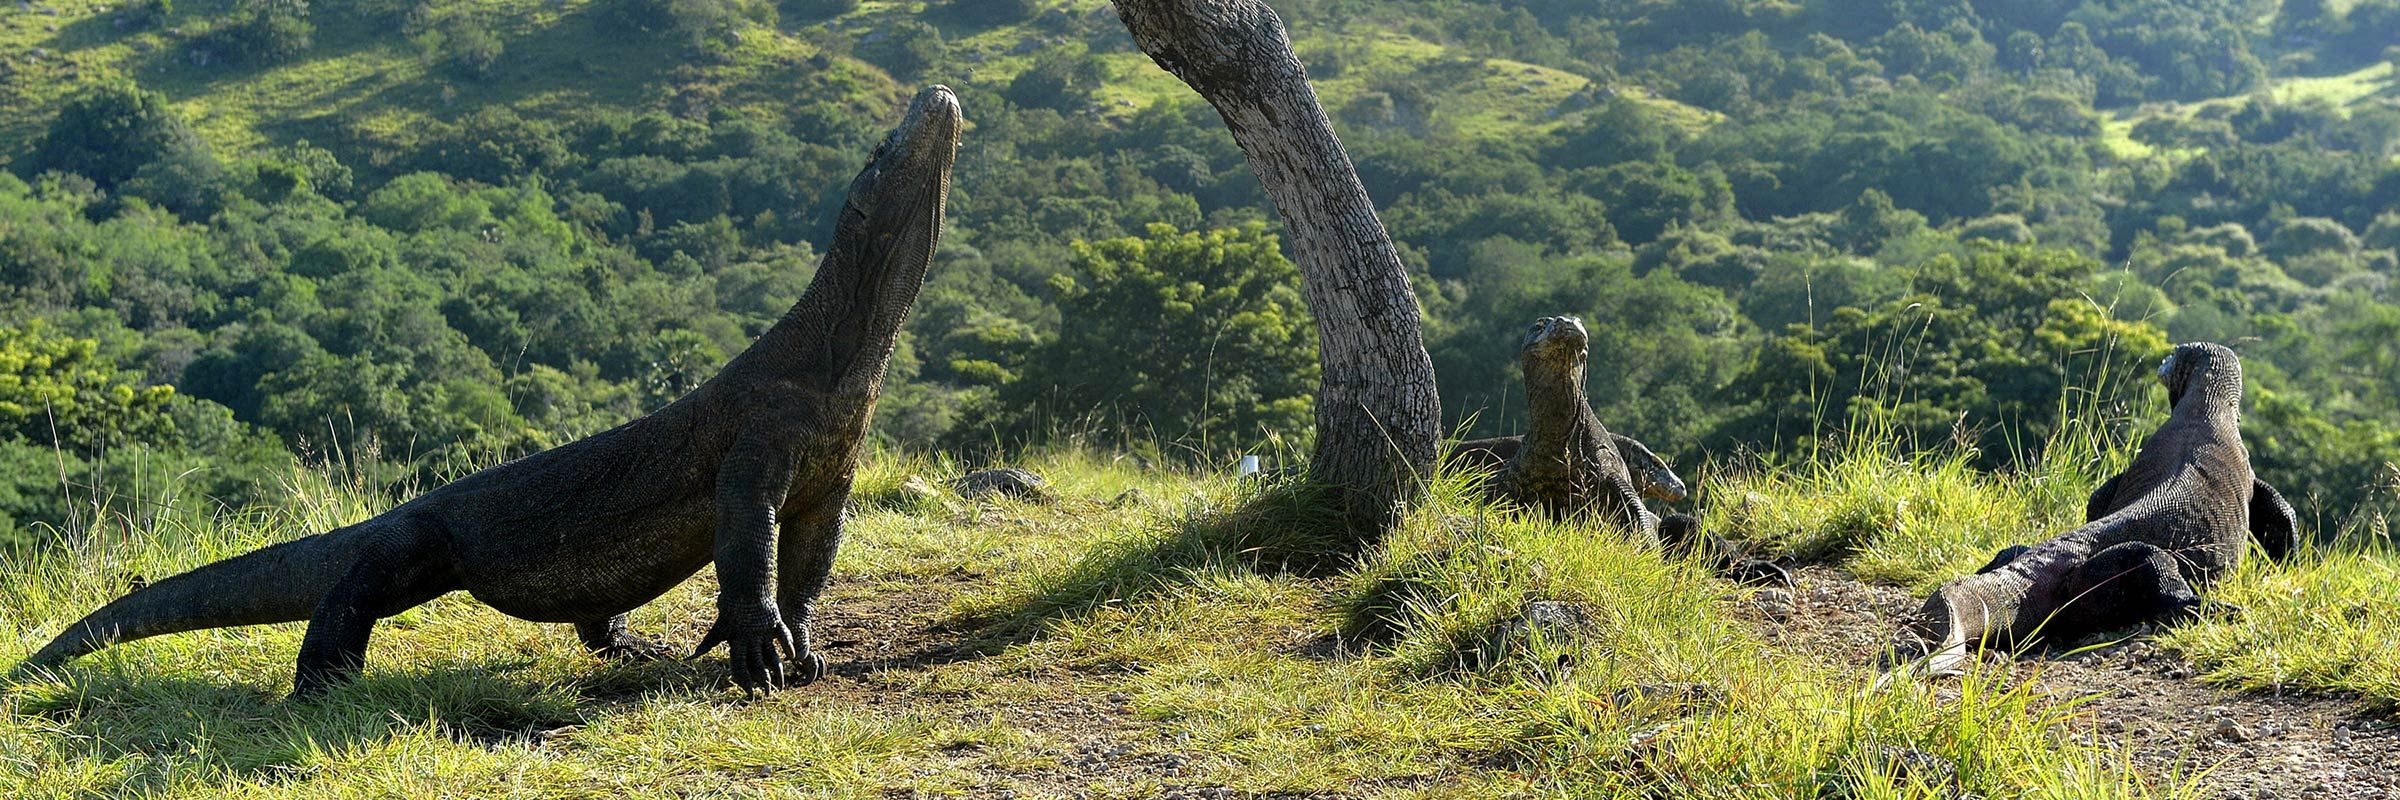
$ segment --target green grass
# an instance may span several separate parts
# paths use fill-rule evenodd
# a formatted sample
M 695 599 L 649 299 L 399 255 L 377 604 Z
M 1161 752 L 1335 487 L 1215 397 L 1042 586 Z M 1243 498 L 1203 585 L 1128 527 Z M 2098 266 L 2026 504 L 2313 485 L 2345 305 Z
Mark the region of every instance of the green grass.
M 2357 694 L 2386 711 L 2400 710 L 2400 649 L 2392 646 L 2394 633 L 2400 630 L 2400 556 L 2394 556 L 2388 537 L 2354 536 L 2303 554 L 2293 565 L 2270 568 L 2252 561 L 2215 589 L 2215 596 L 2246 610 L 2241 615 L 2177 628 L 2166 641 L 2189 655 L 2206 671 L 2206 679 L 2226 686 L 2265 691 L 2295 690 Z
M 2293 103 L 2311 99 L 2321 99 L 2344 111 L 2356 109 L 2379 98 L 2400 97 L 2400 76 L 2394 76 L 2392 64 L 2380 63 L 2345 73 L 2321 76 L 2297 76 L 2274 79 L 2265 92 L 2215 98 L 2187 103 L 2150 104 L 2137 108 L 2103 112 L 2102 146 L 2120 158 L 2139 159 L 2157 155 L 2156 149 L 2131 139 L 2132 129 L 2143 120 L 2161 117 L 2190 118 L 2204 108 L 2234 106 L 2244 103 L 2257 94 L 2265 94 L 2282 103 Z M 2197 151 L 2178 150 L 2165 155 L 2178 159 L 2197 155 Z
M 1486 504 L 1450 478 L 1384 545 L 1353 565 L 1338 554 L 1320 498 L 1306 488 L 1139 467 L 1132 458 L 1069 450 L 1024 461 L 1052 481 L 1056 500 L 968 503 L 939 484 L 972 465 L 884 453 L 869 459 L 829 604 L 851 613 L 927 601 L 942 624 L 909 646 L 959 646 L 958 655 L 745 701 L 728 686 L 718 659 L 618 666 L 588 658 L 560 626 L 520 622 L 453 595 L 383 624 L 365 678 L 315 705 L 282 704 L 300 624 L 166 636 L 105 651 L 57 673 L 0 680 L 0 781 L 27 796 L 869 796 L 1060 791 L 1025 775 L 1077 775 L 1085 725 L 1028 722 L 1025 707 L 1119 707 L 1137 731 L 1114 734 L 1142 758 L 1171 759 L 1175 774 L 1103 772 L 1076 785 L 1104 796 L 1151 796 L 1177 786 L 1224 786 L 1245 794 L 1332 792 L 1374 796 L 1926 797 L 1936 790 L 1893 768 L 1889 753 L 1914 749 L 1956 764 L 1964 788 L 1991 797 L 2181 797 L 2199 793 L 2195 775 L 2137 774 L 2119 754 L 2076 742 L 2077 708 L 1994 671 L 1952 683 L 1876 682 L 1870 669 L 1776 646 L 1732 614 L 1744 591 L 1600 530 L 1521 517 Z M 1873 579 L 1920 587 L 1969 568 L 2002 544 L 2044 536 L 2079 509 L 2084 476 L 2111 466 L 2103 448 L 2064 447 L 2058 468 L 2001 476 L 1974 472 L 1957 456 L 1900 457 L 1871 448 L 1703 478 L 1711 524 L 1831 558 Z M 2387 641 L 2400 625 L 2395 559 L 2354 539 L 2287 568 L 2245 567 L 2222 590 L 2250 615 L 2176 630 L 2169 638 L 2226 686 L 2332 690 L 2400 700 Z M 372 514 L 388 502 L 350 483 L 296 471 L 280 506 L 226 515 L 177 508 L 91 530 L 78 545 L 0 567 L 0 662 L 18 660 L 68 621 L 145 578 Z M 633 616 L 636 628 L 688 646 L 713 614 L 706 572 Z M 1509 622 L 1530 602 L 1583 603 L 1591 626 L 1576 642 L 1512 633 Z M 1627 687 L 1684 685 L 1705 690 L 1628 694 Z

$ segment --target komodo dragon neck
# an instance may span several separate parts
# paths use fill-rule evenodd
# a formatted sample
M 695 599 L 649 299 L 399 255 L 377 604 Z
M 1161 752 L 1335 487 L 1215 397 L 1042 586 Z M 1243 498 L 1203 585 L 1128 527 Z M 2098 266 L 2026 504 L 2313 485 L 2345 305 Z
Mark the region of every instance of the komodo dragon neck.
M 1555 334 L 1535 346 L 1525 348 L 1519 360 L 1527 389 L 1529 413 L 1524 449 L 1518 458 L 1519 468 L 1543 473 L 1552 468 L 1566 469 L 1588 457 L 1599 442 L 1599 426 L 1585 399 L 1586 342 L 1579 329 L 1571 333 Z
M 712 384 L 741 385 L 760 380 L 801 382 L 805 388 L 848 399 L 864 399 L 870 410 L 903 323 L 921 287 L 940 238 L 956 129 L 922 130 L 949 122 L 950 116 L 917 113 L 912 107 L 907 124 L 891 133 L 853 183 L 838 218 L 835 235 L 810 285 L 794 306 L 749 348 L 727 365 Z M 952 147 L 914 146 L 918 138 L 949 138 Z

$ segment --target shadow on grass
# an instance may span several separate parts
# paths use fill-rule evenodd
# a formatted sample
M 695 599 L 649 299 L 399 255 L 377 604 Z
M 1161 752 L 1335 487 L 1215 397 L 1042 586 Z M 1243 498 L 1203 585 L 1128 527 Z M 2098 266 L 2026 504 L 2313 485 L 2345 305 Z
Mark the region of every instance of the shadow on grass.
M 121 774 L 115 790 L 128 794 L 165 789 L 196 777 L 210 787 L 307 775 L 302 766 L 329 754 L 370 748 L 415 729 L 430 728 L 455 741 L 487 748 L 538 745 L 554 730 L 584 723 L 597 712 L 662 694 L 717 691 L 730 683 L 721 664 L 678 660 L 615 664 L 560 680 L 522 676 L 536 661 L 522 658 L 368 674 L 313 701 L 293 702 L 281 698 L 282 686 L 144 673 L 113 667 L 21 677 L 0 707 L 17 716 L 43 718 L 59 735 L 53 745 L 71 760 L 93 763 L 128 761 L 140 765 Z
M 1105 607 L 1135 602 L 1163 591 L 1198 582 L 1208 575 L 1237 572 L 1325 577 L 1350 568 L 1373 543 L 1368 537 L 1351 534 L 1331 489 L 1295 480 L 1268 485 L 1229 507 L 1204 509 L 1163 523 L 1152 533 L 1095 547 L 1009 605 L 960 621 L 972 631 L 972 638 L 957 647 L 962 658 L 980 657 L 1034 638 L 1058 622 L 1087 615 Z

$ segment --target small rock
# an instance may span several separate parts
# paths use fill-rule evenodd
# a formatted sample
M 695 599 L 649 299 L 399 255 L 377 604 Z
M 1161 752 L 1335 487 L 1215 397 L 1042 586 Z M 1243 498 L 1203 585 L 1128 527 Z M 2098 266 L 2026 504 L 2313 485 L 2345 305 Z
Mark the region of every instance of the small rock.
M 1761 590 L 1752 594 L 1749 599 L 1752 605 L 1760 610 L 1763 615 L 1776 622 L 1782 622 L 1791 618 L 1797 612 L 1797 600 L 1791 591 L 1770 588 Z
M 1515 618 L 1493 630 L 1476 656 L 1480 666 L 1494 664 L 1536 641 L 1573 647 L 1590 633 L 1594 625 L 1592 614 L 1583 604 L 1564 601 L 1532 601 Z
M 1019 468 L 996 468 L 970 472 L 952 481 L 951 486 L 961 495 L 970 500 L 980 500 L 995 494 L 1007 497 L 1040 501 L 1048 498 L 1048 482 L 1037 474 Z

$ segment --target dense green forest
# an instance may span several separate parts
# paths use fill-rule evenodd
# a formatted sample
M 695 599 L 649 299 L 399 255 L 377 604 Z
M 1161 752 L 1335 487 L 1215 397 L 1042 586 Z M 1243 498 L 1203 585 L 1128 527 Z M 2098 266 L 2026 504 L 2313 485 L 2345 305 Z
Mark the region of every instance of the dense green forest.
M 943 252 L 908 329 L 875 424 L 890 445 L 980 453 L 1071 438 L 1189 460 L 1293 447 L 1307 438 L 1315 338 L 1263 195 L 1212 110 L 1141 56 L 1105 3 L 1092 0 L 355 0 L 50 0 L 0 17 L 0 525 L 19 547 L 171 482 L 192 502 L 242 503 L 297 452 L 398 484 L 436 479 L 612 426 L 693 386 L 780 314 L 808 281 L 837 193 L 911 87 L 939 81 L 959 89 L 970 117 Z M 2223 340 L 2244 352 L 2252 380 L 2247 428 L 2259 467 L 2323 527 L 2382 528 L 2400 466 L 2400 0 L 1990 2 L 1983 0 L 1286 0 L 1277 4 L 1415 277 L 1447 415 L 1463 434 L 1513 432 L 1522 403 L 1512 359 L 1521 326 L 1546 313 L 1581 314 L 1595 332 L 1590 393 L 1604 421 L 1688 462 L 1773 459 L 1855 431 L 1972 452 L 1989 469 L 2020 465 L 2065 428 L 2138 433 L 2158 404 L 2147 375 L 2172 340 Z

